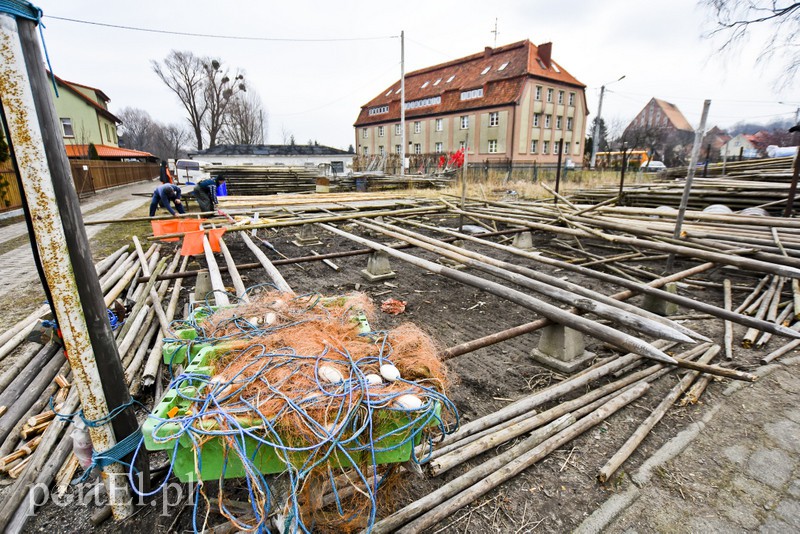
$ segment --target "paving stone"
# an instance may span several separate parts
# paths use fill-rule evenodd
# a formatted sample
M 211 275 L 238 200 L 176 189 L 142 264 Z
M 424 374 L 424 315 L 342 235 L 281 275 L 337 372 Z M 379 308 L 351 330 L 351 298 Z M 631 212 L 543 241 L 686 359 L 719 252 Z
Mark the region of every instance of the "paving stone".
M 688 532 L 734 532 L 741 529 L 735 524 L 730 522 L 723 518 L 719 517 L 706 516 L 700 517 L 695 516 L 690 518 Z
M 796 533 L 800 528 L 800 501 L 793 499 L 785 499 L 779 503 L 775 511 L 775 514 L 792 526 L 793 529 Z
M 780 421 L 765 424 L 764 427 L 769 437 L 778 445 L 782 448 L 790 452 L 800 453 L 800 424 L 785 419 Z
M 739 444 L 725 448 L 722 452 L 725 456 L 732 462 L 738 465 L 743 465 L 749 456 L 750 452 L 747 446 Z
M 733 487 L 743 492 L 749 496 L 754 504 L 762 507 L 778 500 L 779 494 L 774 490 L 768 486 L 751 478 L 749 478 L 741 474 L 737 474 L 731 481 Z
M 783 413 L 787 418 L 796 423 L 800 423 L 800 407 L 793 407 L 788 409 Z
M 784 451 L 777 449 L 760 449 L 753 453 L 747 463 L 747 471 L 753 478 L 775 489 L 780 489 L 790 480 L 794 465 L 792 458 Z
M 794 479 L 791 483 L 787 491 L 788 494 L 796 498 L 800 498 L 800 479 Z
M 721 491 L 718 495 L 718 499 L 714 506 L 722 515 L 742 529 L 751 530 L 755 530 L 760 526 L 761 522 L 759 515 L 761 510 L 747 498 L 741 498 L 741 496 L 730 491 Z
M 786 372 L 781 372 L 775 374 L 775 379 L 779 386 L 787 392 L 790 393 L 800 393 L 800 378 Z

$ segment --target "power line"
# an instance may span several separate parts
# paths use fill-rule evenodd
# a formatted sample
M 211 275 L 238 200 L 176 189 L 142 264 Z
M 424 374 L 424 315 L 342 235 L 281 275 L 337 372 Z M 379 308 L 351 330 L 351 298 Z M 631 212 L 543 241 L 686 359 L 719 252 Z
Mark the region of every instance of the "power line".
M 84 20 L 48 15 L 46 18 L 82 24 L 150 33 L 182 36 L 221 39 L 248 41 L 289 42 L 329 42 L 352 41 L 363 41 L 393 39 L 400 37 L 396 35 L 369 37 L 333 38 L 281 38 L 225 35 L 185 32 L 155 29 L 138 27 Z

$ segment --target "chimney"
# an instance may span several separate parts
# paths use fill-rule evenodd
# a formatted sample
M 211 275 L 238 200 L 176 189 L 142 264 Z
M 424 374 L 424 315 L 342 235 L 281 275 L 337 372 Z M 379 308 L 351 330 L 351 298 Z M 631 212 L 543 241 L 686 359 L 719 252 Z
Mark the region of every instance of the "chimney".
M 538 55 L 539 57 L 547 68 L 550 68 L 551 64 L 552 42 L 549 42 L 538 45 Z
M 486 45 L 484 53 L 484 58 L 488 58 L 491 57 L 493 50 L 493 48 Z

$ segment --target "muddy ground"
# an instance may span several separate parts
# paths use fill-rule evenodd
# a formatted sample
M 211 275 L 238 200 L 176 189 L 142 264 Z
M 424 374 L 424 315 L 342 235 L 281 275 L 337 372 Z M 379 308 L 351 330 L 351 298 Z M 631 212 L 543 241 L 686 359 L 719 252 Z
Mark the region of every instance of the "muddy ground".
M 564 532 L 572 529 L 613 493 L 629 483 L 626 473 L 635 470 L 647 457 L 719 399 L 727 381 L 713 381 L 699 405 L 673 408 L 607 486 L 599 484 L 595 477 L 598 470 L 674 384 L 678 375 L 672 374 L 658 381 L 650 393 L 518 476 L 452 516 L 430 532 L 459 532 L 482 533 Z M 391 316 L 379 312 L 374 328 L 389 328 L 410 320 L 428 332 L 444 348 L 537 319 L 533 313 L 492 295 L 392 259 L 397 277 L 387 282 L 367 283 L 358 272 L 366 267 L 367 255 L 332 260 L 341 268 L 338 272 L 320 262 L 279 268 L 297 293 L 314 292 L 331 295 L 358 290 L 368 293 L 377 305 L 389 297 L 407 301 L 407 309 L 403 315 Z M 564 378 L 536 364 L 528 355 L 538 342 L 537 332 L 449 360 L 448 365 L 458 380 L 448 393 L 458 408 L 462 422 L 476 419 Z M 97 529 L 101 532 L 150 532 L 191 531 L 191 508 L 180 504 L 170 506 L 163 514 L 161 497 L 156 497 L 153 505 L 140 507 L 132 517 L 121 523 L 107 522 Z M 512 446 L 511 442 L 439 477 L 420 479 L 404 473 L 407 483 L 379 502 L 381 516 L 423 496 L 491 456 Z M 50 503 L 26 527 L 27 532 L 84 532 L 92 529 L 87 518 L 93 507 L 61 508 Z M 722 305 L 722 279 L 729 276 L 736 287 L 754 286 L 758 278 L 734 270 L 709 271 L 703 278 L 720 286 L 683 286 L 680 291 L 704 302 Z M 309 256 L 309 249 L 292 245 L 297 228 L 262 234 L 287 257 Z M 362 248 L 356 244 L 338 236 L 319 234 L 325 244 L 312 247 L 318 253 Z M 722 344 L 722 324 L 720 320 L 691 320 L 685 324 Z M 735 368 L 754 369 L 765 351 L 735 348 Z M 471 244 L 469 248 L 553 274 L 554 269 Z M 233 236 L 226 240 L 238 264 L 255 261 L 254 256 Z M 622 289 L 569 273 L 569 279 L 609 295 Z M 538 234 L 534 236 L 537 249 L 564 254 L 564 249 L 554 247 L 550 235 Z M 587 338 L 587 348 L 601 358 L 617 353 L 605 344 Z M 267 282 L 262 269 L 241 271 L 247 286 Z M 663 270 L 663 261 L 635 264 L 656 274 Z M 734 306 L 747 295 L 743 289 L 734 289 Z M 769 352 L 784 342 L 775 337 L 766 347 Z M 615 254 L 608 249 L 595 247 L 588 249 L 602 255 Z M 677 261 L 674 270 L 687 268 L 697 263 Z M 436 255 L 415 250 L 414 254 L 436 261 Z M 431 220 L 437 224 L 456 225 L 455 219 Z M 209 525 L 223 523 L 223 519 L 211 514 Z M 735 325 L 736 340 L 740 339 L 746 329 Z M 272 260 L 279 256 L 264 249 Z M 143 399 L 151 407 L 153 399 Z M 639 297 L 630 301 L 639 305 Z

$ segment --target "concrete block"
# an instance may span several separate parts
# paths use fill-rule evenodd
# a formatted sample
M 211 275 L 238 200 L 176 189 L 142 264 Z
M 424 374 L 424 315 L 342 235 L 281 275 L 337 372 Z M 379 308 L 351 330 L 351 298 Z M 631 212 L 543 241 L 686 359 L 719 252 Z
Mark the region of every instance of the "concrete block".
M 533 241 L 531 232 L 525 231 L 516 234 L 512 242 L 512 246 L 519 249 L 524 250 L 529 250 L 533 249 Z
M 562 325 L 550 325 L 543 329 L 537 348 L 532 350 L 531 357 L 537 362 L 545 366 L 567 374 L 574 372 L 593 359 L 595 354 L 585 350 L 585 344 L 583 334 L 578 331 Z
M 649 295 L 645 295 L 643 301 L 642 308 L 653 313 L 663 316 L 674 315 L 679 311 L 679 306 L 674 303 L 666 301 L 660 298 Z M 667 284 L 661 289 L 673 294 L 678 294 L 678 290 L 677 283 L 672 282 L 672 283 Z
M 296 236 L 297 239 L 292 242 L 297 246 L 302 247 L 322 245 L 322 243 L 316 235 L 312 225 L 309 224 L 305 224 L 300 227 L 300 232 Z
M 210 273 L 206 270 L 202 270 L 197 273 L 195 284 L 194 301 L 199 303 L 201 305 L 205 305 L 206 296 L 213 290 L 210 279 Z
M 361 271 L 362 276 L 368 281 L 373 282 L 395 278 L 396 274 L 391 268 L 388 254 L 383 251 L 376 251 L 370 255 L 367 266 L 367 268 Z

